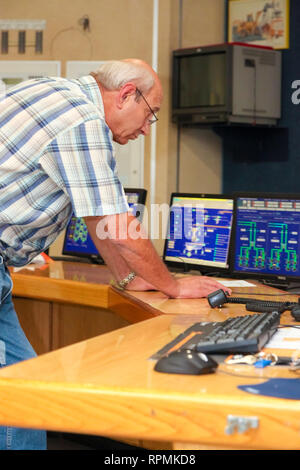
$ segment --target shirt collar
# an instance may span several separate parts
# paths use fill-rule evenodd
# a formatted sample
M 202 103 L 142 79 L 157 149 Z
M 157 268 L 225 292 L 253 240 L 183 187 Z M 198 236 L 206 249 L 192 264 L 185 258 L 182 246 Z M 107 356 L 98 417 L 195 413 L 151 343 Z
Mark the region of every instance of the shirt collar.
M 90 75 L 86 76 L 84 76 L 76 80 L 79 84 L 85 94 L 86 94 L 90 101 L 92 101 L 100 110 L 103 115 L 104 115 L 104 106 L 102 96 L 98 85 L 95 79 Z

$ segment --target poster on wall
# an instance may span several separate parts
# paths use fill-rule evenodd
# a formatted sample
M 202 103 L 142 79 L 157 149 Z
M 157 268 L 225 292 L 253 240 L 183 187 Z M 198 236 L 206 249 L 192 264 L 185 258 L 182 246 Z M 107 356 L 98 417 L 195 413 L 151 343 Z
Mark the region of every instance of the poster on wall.
M 241 42 L 255 45 L 271 47 L 275 49 L 284 49 L 289 47 L 289 0 L 229 0 L 228 5 L 228 42 Z
M 49 76 L 60 76 L 61 72 L 61 65 L 60 61 L 10 61 L 0 60 L 0 93 L 3 93 L 13 86 L 25 80 Z

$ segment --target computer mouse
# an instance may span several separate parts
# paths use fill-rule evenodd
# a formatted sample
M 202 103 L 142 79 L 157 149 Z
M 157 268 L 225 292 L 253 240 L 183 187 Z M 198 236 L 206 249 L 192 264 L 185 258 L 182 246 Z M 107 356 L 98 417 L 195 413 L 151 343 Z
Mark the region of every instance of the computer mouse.
M 172 374 L 186 374 L 195 375 L 206 374 L 210 373 L 215 372 L 218 366 L 217 362 L 209 356 L 203 353 L 188 349 L 181 349 L 174 351 L 165 356 L 161 357 L 157 362 L 154 368 L 155 371 Z

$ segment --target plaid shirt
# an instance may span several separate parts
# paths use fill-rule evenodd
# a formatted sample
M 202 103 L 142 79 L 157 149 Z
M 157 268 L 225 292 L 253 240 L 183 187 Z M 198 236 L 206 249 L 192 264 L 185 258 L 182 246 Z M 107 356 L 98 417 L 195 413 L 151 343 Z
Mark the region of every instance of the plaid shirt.
M 90 75 L 76 80 L 69 80 L 57 78 L 46 78 L 24 82 L 11 89 L 5 94 L 0 96 L 0 252 L 7 264 L 17 266 L 25 265 L 39 253 L 45 250 L 66 226 L 73 210 L 76 216 L 99 216 L 129 211 L 122 186 L 117 176 L 111 132 L 105 122 L 102 98 L 96 81 Z

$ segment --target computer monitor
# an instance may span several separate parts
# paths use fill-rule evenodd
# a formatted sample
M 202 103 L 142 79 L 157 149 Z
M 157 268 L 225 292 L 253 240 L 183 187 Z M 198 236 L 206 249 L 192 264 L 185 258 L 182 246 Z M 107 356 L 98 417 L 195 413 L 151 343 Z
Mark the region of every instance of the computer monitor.
M 66 229 L 62 253 L 67 256 L 82 258 L 85 261 L 93 262 L 99 264 L 103 264 L 104 262 L 101 256 L 97 250 L 88 232 L 87 227 L 82 217 L 76 217 L 73 213 Z M 130 212 L 134 215 L 141 221 L 143 216 L 143 208 L 145 204 L 147 192 L 145 189 L 135 188 L 124 188 L 125 193 L 129 207 Z
M 225 273 L 229 268 L 229 253 L 233 213 L 233 198 L 225 195 L 201 194 L 179 193 L 172 193 L 171 197 L 168 232 L 165 241 L 163 259 L 167 266 L 171 268 L 179 268 L 185 271 L 193 269 L 201 271 L 203 273 L 212 271 Z
M 300 249 L 300 194 L 251 193 L 235 193 L 232 263 L 232 270 L 234 275 L 256 278 L 272 285 L 289 288 L 300 285 L 300 265 L 299 261 Z

